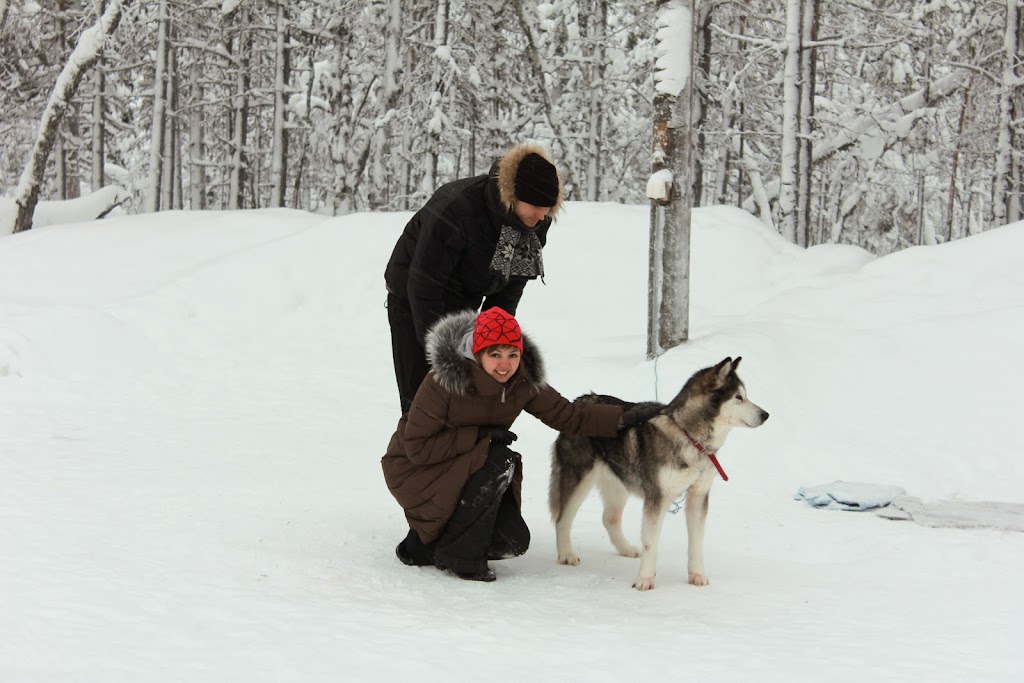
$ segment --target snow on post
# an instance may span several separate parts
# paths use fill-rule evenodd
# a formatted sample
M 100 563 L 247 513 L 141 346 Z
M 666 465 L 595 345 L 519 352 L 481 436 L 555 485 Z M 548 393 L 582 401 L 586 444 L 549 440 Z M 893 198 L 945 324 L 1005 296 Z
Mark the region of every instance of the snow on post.
M 691 71 L 692 39 L 693 18 L 687 3 L 682 0 L 671 0 L 659 11 L 656 21 L 656 35 L 654 83 L 655 92 L 670 95 L 674 97 L 679 96 L 688 83 Z
M 650 199 L 662 202 L 667 202 L 669 198 L 673 179 L 673 175 L 671 170 L 666 167 L 653 173 L 649 178 L 646 190 L 646 196 Z

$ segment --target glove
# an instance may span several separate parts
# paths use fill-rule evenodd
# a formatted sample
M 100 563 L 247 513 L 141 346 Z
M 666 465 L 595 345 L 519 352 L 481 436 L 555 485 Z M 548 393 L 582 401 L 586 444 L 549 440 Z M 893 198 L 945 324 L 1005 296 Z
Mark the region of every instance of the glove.
M 518 436 L 513 432 L 505 428 L 493 426 L 483 426 L 478 429 L 479 437 L 488 437 L 491 443 L 507 446 L 517 440 Z
M 654 404 L 644 404 L 636 405 L 626 410 L 622 416 L 619 431 L 634 427 L 644 423 L 662 411 L 665 406 L 656 403 Z

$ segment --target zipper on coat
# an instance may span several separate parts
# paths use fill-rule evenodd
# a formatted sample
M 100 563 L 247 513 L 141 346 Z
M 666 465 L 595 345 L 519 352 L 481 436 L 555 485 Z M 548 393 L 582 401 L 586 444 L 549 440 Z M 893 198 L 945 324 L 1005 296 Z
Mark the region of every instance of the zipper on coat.
M 503 404 L 505 403 L 505 394 L 506 388 L 507 387 L 503 386 L 502 389 L 500 402 Z

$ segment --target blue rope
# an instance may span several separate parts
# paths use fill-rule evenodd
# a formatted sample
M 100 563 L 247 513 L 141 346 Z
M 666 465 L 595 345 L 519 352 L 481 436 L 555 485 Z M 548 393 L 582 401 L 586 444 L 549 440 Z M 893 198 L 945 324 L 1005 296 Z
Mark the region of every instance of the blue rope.
M 658 393 L 658 387 L 659 381 L 657 364 L 660 358 L 660 354 L 654 358 L 654 376 L 655 396 L 655 400 L 659 402 Z M 671 514 L 675 515 L 681 510 L 685 499 L 685 491 L 683 495 L 680 499 L 674 501 L 668 511 Z
M 654 364 L 654 386 L 655 400 L 658 401 L 658 387 L 659 383 L 658 370 L 657 366 L 660 358 L 660 354 L 655 357 Z

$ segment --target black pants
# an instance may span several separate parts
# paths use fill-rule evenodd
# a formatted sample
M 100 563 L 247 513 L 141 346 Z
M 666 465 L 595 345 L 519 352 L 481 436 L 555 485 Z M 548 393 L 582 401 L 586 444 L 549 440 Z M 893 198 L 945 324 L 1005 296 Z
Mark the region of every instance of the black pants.
M 470 477 L 463 489 L 459 504 L 438 539 L 428 545 L 423 543 L 413 530 L 403 543 L 408 554 L 420 565 L 430 564 L 462 573 L 479 573 L 487 567 L 487 561 L 511 558 L 524 554 L 530 546 L 530 531 L 520 511 L 510 487 L 513 476 L 522 465 L 521 456 L 504 445 L 492 445 L 484 466 Z
M 423 341 L 417 337 L 410 306 L 408 301 L 389 292 L 387 299 L 388 320 L 390 325 L 394 368 L 399 392 L 402 414 L 408 413 L 415 394 L 427 374 L 428 368 Z

